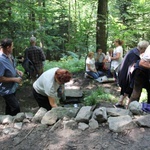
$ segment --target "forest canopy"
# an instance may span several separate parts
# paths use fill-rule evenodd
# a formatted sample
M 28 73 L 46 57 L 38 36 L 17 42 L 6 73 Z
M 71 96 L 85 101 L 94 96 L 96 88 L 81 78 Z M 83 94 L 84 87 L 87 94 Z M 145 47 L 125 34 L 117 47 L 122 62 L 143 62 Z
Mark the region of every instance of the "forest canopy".
M 29 46 L 29 39 L 33 34 L 37 39 L 37 45 L 42 47 L 46 55 L 48 60 L 59 60 L 62 56 L 68 52 L 73 52 L 80 56 L 86 54 L 90 50 L 95 51 L 97 45 L 101 46 L 104 52 L 108 51 L 109 49 L 113 47 L 113 41 L 116 39 L 120 39 L 124 41 L 124 51 L 127 51 L 128 49 L 136 46 L 139 40 L 143 39 L 149 41 L 150 35 L 150 28 L 149 24 L 150 12 L 149 14 L 150 6 L 150 0 L 67 0 L 69 1 L 63 0 L 6 0 L 1 0 L 0 3 L 1 8 L 0 13 L 1 20 L 0 21 L 1 26 L 0 31 L 0 40 L 7 37 L 13 39 L 14 43 L 14 56 L 16 56 L 20 53 L 23 53 L 24 49 Z

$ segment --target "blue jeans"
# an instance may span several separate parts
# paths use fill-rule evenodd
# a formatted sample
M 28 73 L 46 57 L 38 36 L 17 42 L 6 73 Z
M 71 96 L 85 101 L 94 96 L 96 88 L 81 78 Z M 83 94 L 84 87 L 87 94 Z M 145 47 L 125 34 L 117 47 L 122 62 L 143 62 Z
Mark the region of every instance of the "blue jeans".
M 90 71 L 86 71 L 87 74 L 91 76 L 95 79 L 99 78 L 100 77 L 105 75 L 102 71 L 94 72 Z

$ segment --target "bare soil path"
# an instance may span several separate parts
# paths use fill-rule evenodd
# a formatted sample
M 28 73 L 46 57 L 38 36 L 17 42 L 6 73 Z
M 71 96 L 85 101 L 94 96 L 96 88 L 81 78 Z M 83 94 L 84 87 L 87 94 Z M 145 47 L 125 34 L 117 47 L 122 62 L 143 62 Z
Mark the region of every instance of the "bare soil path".
M 115 133 L 109 130 L 108 124 L 102 124 L 98 129 L 94 130 L 89 129 L 84 131 L 77 129 L 72 130 L 70 129 L 64 129 L 63 125 L 59 126 L 56 130 L 52 131 L 50 126 L 36 125 L 33 123 L 26 123 L 21 130 L 12 132 L 15 134 L 5 134 L 1 131 L 8 127 L 6 126 L 0 125 L 0 149 L 5 150 L 150 150 L 149 142 L 150 140 L 150 129 L 141 127 L 135 128 L 131 130 L 128 130 L 122 133 Z M 17 96 L 20 100 L 21 110 L 24 112 L 35 112 L 38 108 L 37 104 L 34 99 L 32 95 L 32 86 L 29 84 L 25 86 L 21 86 L 17 92 Z M 73 76 L 77 82 L 74 84 L 80 84 L 85 92 L 90 92 L 96 89 L 99 83 L 94 82 L 90 79 L 83 79 L 83 73 Z M 119 88 L 112 83 L 106 83 L 100 85 L 111 90 L 109 91 L 117 97 L 118 99 L 119 95 Z M 4 113 L 4 107 L 5 107 L 3 99 L 0 96 L 0 115 Z M 105 102 L 100 105 L 106 107 L 112 107 L 113 103 L 105 103 Z

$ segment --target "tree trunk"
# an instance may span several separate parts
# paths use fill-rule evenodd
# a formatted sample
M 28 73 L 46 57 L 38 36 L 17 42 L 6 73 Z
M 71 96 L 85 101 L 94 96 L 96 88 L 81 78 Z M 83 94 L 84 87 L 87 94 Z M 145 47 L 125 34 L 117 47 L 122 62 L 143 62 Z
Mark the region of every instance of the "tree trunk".
M 99 45 L 105 54 L 107 50 L 107 31 L 106 29 L 108 13 L 108 0 L 98 0 L 98 5 L 97 16 L 97 20 L 96 35 L 96 44 L 98 47 Z

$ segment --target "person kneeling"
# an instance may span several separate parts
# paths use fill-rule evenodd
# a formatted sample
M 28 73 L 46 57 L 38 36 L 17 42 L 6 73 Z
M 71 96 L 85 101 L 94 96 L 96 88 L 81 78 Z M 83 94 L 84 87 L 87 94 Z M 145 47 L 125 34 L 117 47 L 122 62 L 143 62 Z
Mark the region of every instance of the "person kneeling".
M 97 80 L 99 77 L 105 76 L 105 74 L 101 71 L 97 71 L 95 66 L 94 53 L 93 52 L 89 52 L 86 60 L 86 73 L 90 76 Z

